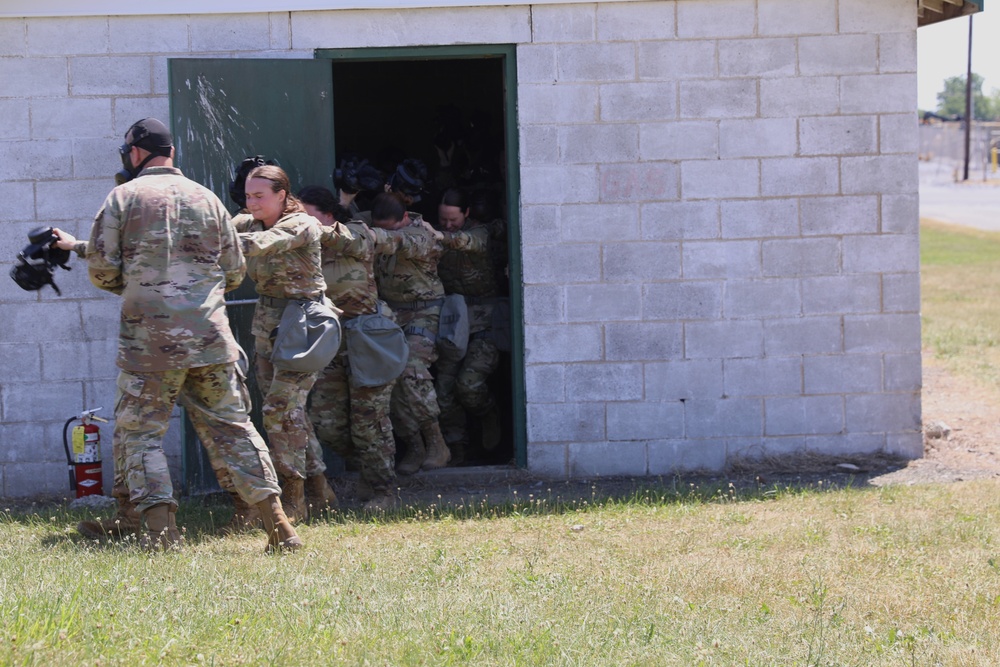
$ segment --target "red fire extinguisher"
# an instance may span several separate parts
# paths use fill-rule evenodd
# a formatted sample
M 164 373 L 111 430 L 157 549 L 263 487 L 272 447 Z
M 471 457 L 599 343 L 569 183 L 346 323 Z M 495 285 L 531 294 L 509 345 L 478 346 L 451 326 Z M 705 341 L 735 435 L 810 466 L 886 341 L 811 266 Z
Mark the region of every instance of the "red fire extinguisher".
M 98 426 L 91 422 L 96 421 L 107 423 L 107 421 L 93 414 L 102 408 L 82 411 L 82 413 L 67 420 L 63 429 L 63 441 L 69 472 L 70 488 L 75 491 L 77 498 L 90 495 L 103 495 L 103 478 L 100 445 L 100 431 Z M 75 420 L 81 423 L 73 427 L 71 441 L 67 436 L 69 427 Z

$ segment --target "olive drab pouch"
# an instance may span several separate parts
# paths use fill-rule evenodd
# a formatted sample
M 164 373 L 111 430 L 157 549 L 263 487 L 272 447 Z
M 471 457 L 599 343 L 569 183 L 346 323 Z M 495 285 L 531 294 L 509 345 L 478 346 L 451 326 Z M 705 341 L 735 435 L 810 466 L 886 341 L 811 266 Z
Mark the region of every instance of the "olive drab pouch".
M 337 311 L 336 312 L 325 299 L 323 301 L 301 300 L 290 300 L 285 306 L 274 341 L 271 359 L 272 364 L 279 369 L 301 372 L 316 372 L 327 366 L 334 358 L 340 346 L 341 338 L 341 328 Z
M 409 353 L 409 348 L 404 331 L 389 317 L 383 314 L 381 301 L 377 313 L 360 315 L 343 323 L 350 370 L 349 384 L 354 387 L 370 387 L 387 385 L 401 375 L 406 366 Z
M 470 333 L 470 318 L 467 304 L 463 295 L 457 294 L 451 294 L 445 296 L 440 312 L 437 339 L 437 345 L 452 356 L 460 358 L 466 354 Z

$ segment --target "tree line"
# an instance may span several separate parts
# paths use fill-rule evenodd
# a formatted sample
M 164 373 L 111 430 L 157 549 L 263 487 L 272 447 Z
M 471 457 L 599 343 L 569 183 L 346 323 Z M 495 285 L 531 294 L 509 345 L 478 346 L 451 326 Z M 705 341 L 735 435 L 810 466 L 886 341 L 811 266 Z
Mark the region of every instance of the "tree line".
M 960 119 L 965 117 L 966 109 L 966 76 L 954 76 L 946 79 L 942 91 L 937 94 L 938 105 L 935 113 L 940 117 Z M 981 75 L 972 72 L 973 119 L 977 121 L 1000 121 L 1000 89 L 994 89 L 988 96 L 982 90 L 984 79 Z M 925 115 L 921 110 L 921 116 Z

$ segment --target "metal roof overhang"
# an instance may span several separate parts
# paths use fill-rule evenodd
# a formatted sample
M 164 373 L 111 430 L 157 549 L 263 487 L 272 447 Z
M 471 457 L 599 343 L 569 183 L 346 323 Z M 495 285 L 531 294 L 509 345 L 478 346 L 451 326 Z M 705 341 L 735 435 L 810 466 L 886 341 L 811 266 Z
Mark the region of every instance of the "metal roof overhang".
M 983 11 L 984 0 L 917 0 L 918 26 L 930 25 L 938 22 Z

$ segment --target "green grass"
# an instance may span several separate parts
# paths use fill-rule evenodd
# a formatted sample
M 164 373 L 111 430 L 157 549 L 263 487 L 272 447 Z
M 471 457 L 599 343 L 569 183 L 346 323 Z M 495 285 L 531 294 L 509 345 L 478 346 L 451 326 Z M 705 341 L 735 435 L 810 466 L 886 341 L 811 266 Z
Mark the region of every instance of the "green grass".
M 924 220 L 921 225 L 921 271 L 923 342 L 934 354 L 953 370 L 1000 388 L 1000 234 L 976 230 Z
M 983 665 L 1000 663 L 1000 526 L 996 484 L 980 482 L 945 486 L 838 490 L 773 488 L 756 490 L 651 488 L 624 499 L 561 503 L 542 496 L 491 508 L 486 502 L 448 511 L 410 508 L 381 521 L 351 516 L 303 527 L 304 552 L 282 556 L 263 555 L 261 533 L 221 539 L 206 531 L 214 519 L 198 504 L 183 504 L 180 520 L 189 527 L 189 544 L 183 553 L 145 555 L 133 545 L 97 544 L 75 536 L 76 515 L 55 507 L 24 514 L 0 512 L 0 665 L 136 665 L 141 664 L 246 665 Z

